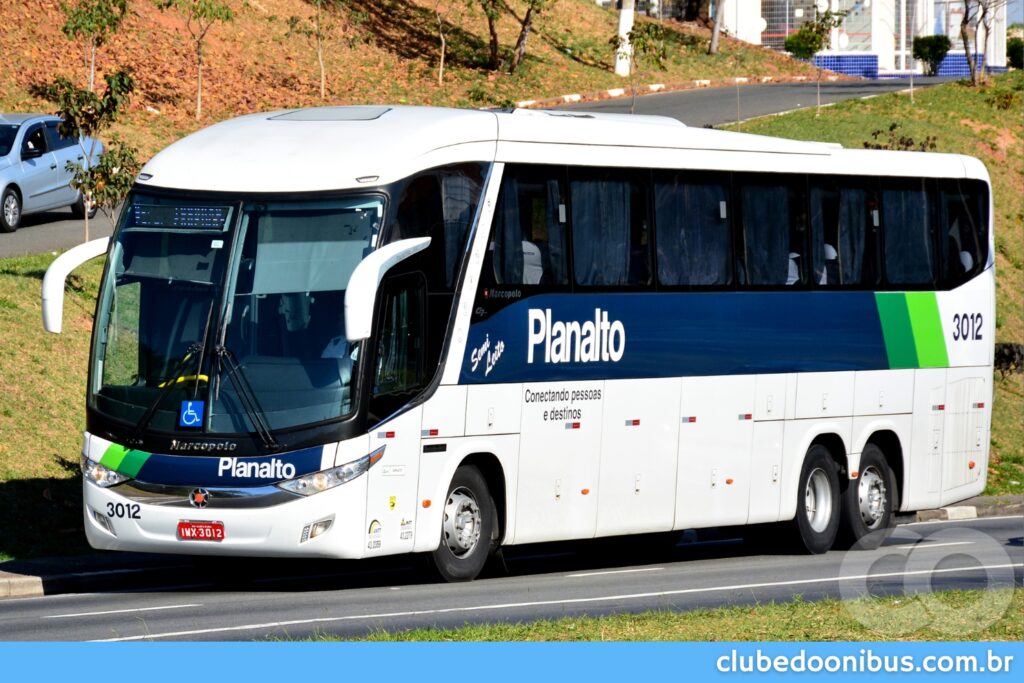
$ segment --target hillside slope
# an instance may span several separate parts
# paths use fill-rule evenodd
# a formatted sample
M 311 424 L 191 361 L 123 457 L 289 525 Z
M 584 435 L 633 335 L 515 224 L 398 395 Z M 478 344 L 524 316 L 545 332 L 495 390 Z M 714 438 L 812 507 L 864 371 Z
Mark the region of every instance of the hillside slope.
M 596 6 L 589 0 L 561 0 L 535 20 L 524 63 L 516 75 L 488 71 L 487 23 L 480 9 L 463 0 L 382 0 L 361 2 L 348 1 L 328 16 L 331 28 L 325 54 L 329 104 L 382 102 L 463 106 L 493 106 L 524 99 L 628 86 L 628 81 L 612 74 L 613 52 L 608 40 L 616 33 L 617 13 Z M 202 122 L 194 122 L 195 59 L 183 19 L 175 13 L 159 11 L 150 0 L 129 0 L 129 15 L 121 29 L 98 53 L 99 74 L 123 65 L 132 69 L 138 82 L 124 134 L 148 156 L 182 134 L 223 118 L 255 111 L 321 104 L 316 54 L 309 39 L 289 33 L 289 16 L 312 17 L 313 9 L 306 0 L 226 0 L 235 12 L 234 22 L 214 25 L 207 36 Z M 87 79 L 87 54 L 84 44 L 71 42 L 59 30 L 65 20 L 57 0 L 0 3 L 0 25 L 10 27 L 0 45 L 0 110 L 40 110 L 52 106 L 29 95 L 32 88 L 63 74 L 84 85 Z M 668 21 L 668 58 L 665 71 L 641 63 L 636 81 L 675 83 L 694 79 L 814 74 L 812 67 L 764 49 L 725 39 L 720 56 L 706 56 L 707 29 Z M 510 54 L 520 27 L 513 17 L 505 13 L 498 25 L 503 59 Z M 439 41 L 436 6 L 445 29 L 447 52 L 444 84 L 438 84 Z M 509 6 L 522 17 L 523 0 L 508 0 Z

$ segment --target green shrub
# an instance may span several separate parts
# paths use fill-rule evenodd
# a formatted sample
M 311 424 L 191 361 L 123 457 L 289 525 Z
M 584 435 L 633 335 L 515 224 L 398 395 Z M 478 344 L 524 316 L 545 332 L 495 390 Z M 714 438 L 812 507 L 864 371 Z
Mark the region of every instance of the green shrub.
M 932 36 L 918 36 L 913 38 L 912 49 L 912 54 L 914 58 L 926 63 L 928 67 L 928 75 L 937 75 L 939 67 L 952 46 L 948 37 L 944 35 L 936 35 Z
M 1007 57 L 1009 66 L 1018 69 L 1024 69 L 1024 39 L 1016 37 L 1007 40 Z

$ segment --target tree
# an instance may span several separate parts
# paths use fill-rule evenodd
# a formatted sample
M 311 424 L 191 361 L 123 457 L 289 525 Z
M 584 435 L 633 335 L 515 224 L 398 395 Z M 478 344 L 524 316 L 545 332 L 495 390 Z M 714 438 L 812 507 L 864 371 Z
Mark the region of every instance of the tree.
M 109 37 L 117 31 L 127 12 L 127 0 L 79 0 L 73 5 L 61 0 L 60 7 L 66 17 L 66 22 L 62 28 L 63 33 L 70 39 L 82 38 L 86 40 L 89 51 L 89 66 L 88 89 L 93 92 L 95 81 L 95 66 L 97 49 L 104 44 Z
M 622 0 L 619 17 L 617 35 L 612 41 L 615 51 L 615 74 L 619 76 L 628 76 L 632 79 L 632 47 L 629 36 L 632 31 L 635 17 L 635 0 Z
M 115 122 L 120 113 L 127 105 L 134 87 L 134 81 L 128 72 L 121 70 L 105 76 L 107 87 L 103 95 L 99 96 L 91 90 L 77 88 L 66 77 L 59 77 L 42 91 L 45 97 L 57 105 L 57 115 L 61 117 L 59 129 L 61 136 L 78 139 L 83 155 L 82 163 L 68 162 L 67 168 L 73 175 L 70 185 L 82 193 L 85 210 L 85 241 L 89 241 L 89 207 L 94 206 L 103 211 L 113 223 L 113 210 L 124 199 L 131 187 L 140 167 L 134 148 L 126 145 L 116 136 L 111 136 L 110 143 L 97 162 L 99 134 Z M 83 142 L 87 137 L 91 140 L 87 150 Z
M 649 61 L 658 68 L 662 70 L 666 69 L 664 61 L 667 57 L 666 37 L 664 28 L 661 24 L 653 22 L 642 22 L 631 29 L 625 38 L 618 35 L 613 36 L 610 42 L 616 49 L 617 57 L 621 59 L 625 45 L 629 47 L 628 58 L 631 91 L 632 97 L 630 113 L 634 111 L 636 94 L 633 80 L 634 68 L 638 61 Z
M 551 7 L 557 0 L 527 0 L 527 9 L 523 19 L 520 22 L 521 28 L 513 53 L 509 74 L 514 73 L 524 58 L 526 49 L 526 45 L 535 15 L 539 15 L 545 10 Z
M 196 120 L 200 119 L 202 110 L 203 49 L 205 37 L 214 24 L 219 21 L 226 22 L 233 20 L 233 12 L 225 3 L 218 0 L 154 0 L 157 7 L 162 10 L 173 9 L 184 15 L 186 22 L 186 27 L 192 37 L 197 63 L 197 75 Z
M 497 30 L 497 23 L 501 15 L 502 0 L 468 0 L 470 5 L 477 5 L 481 7 L 487 21 L 489 36 L 489 66 L 490 70 L 495 71 L 500 68 L 500 45 Z
M 915 59 L 925 62 L 928 67 L 928 75 L 938 75 L 939 67 L 949 51 L 952 45 L 948 37 L 944 35 L 934 35 L 932 36 L 917 36 L 913 38 L 912 49 L 912 55 Z
M 816 8 L 814 19 L 803 24 L 798 31 L 787 37 L 784 44 L 785 50 L 798 59 L 810 60 L 828 44 L 832 30 L 840 26 L 847 12 L 833 12 L 829 10 L 820 13 Z M 817 104 L 816 115 L 820 115 L 820 89 L 821 67 L 817 65 Z
M 333 27 L 329 19 L 324 16 L 325 5 L 329 8 L 339 0 L 308 0 L 315 8 L 315 13 L 312 19 L 304 20 L 297 16 L 291 16 L 288 21 L 288 29 L 286 36 L 298 35 L 311 40 L 314 44 L 318 61 L 320 77 L 320 100 L 326 99 L 326 77 L 324 55 L 324 47 L 326 39 Z

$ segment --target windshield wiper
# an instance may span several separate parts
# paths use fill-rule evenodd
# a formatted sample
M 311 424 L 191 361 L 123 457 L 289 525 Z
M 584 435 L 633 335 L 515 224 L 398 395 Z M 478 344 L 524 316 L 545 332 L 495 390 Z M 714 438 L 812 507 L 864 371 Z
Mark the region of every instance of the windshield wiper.
M 239 399 L 257 434 L 267 450 L 277 450 L 281 448 L 274 438 L 265 413 L 240 364 L 232 351 L 223 345 L 217 345 L 214 350 L 218 363 L 216 378 L 218 385 L 223 366 L 227 366 L 227 375 L 234 386 Z

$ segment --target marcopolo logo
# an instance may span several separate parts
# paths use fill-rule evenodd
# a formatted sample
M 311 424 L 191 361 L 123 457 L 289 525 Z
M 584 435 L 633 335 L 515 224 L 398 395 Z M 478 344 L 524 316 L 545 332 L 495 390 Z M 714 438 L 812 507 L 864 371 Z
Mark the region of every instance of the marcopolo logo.
M 294 464 L 287 463 L 276 458 L 266 462 L 245 461 L 230 457 L 223 457 L 219 459 L 218 474 L 219 478 L 226 475 L 238 478 L 255 478 L 279 480 L 295 478 L 296 468 Z
M 594 319 L 581 323 L 577 321 L 553 321 L 551 309 L 528 309 L 529 326 L 527 363 L 534 363 L 535 346 L 543 345 L 543 358 L 545 363 L 590 362 L 617 362 L 623 357 L 626 343 L 626 333 L 623 323 L 617 320 L 609 321 L 608 312 L 594 308 Z

